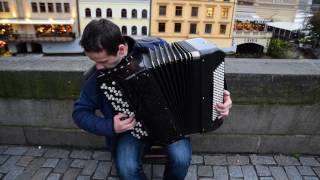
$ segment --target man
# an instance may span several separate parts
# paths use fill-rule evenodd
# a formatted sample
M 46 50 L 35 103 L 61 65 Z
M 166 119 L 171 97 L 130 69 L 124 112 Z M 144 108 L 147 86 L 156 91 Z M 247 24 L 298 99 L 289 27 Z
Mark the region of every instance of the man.
M 142 158 L 144 153 L 150 146 L 150 142 L 146 140 L 137 139 L 129 133 L 134 127 L 136 123 L 136 119 L 121 113 L 114 114 L 110 104 L 97 87 L 96 73 L 93 73 L 82 88 L 80 96 L 74 106 L 73 118 L 76 124 L 81 128 L 89 132 L 99 135 L 106 136 L 107 144 L 110 149 L 115 160 L 118 176 L 122 179 L 134 180 L 137 179 L 146 179 L 142 169 Z M 84 49 L 86 54 L 91 60 L 95 62 L 97 71 L 111 69 L 118 65 L 125 56 L 135 51 L 136 41 L 130 37 L 122 36 L 119 27 L 105 19 L 91 21 L 84 30 L 80 44 Z M 174 180 L 175 179 L 182 179 L 186 176 L 191 159 L 191 144 L 189 138 L 184 138 L 166 146 L 165 148 L 168 160 L 164 174 L 164 179 Z M 220 118 L 227 116 L 231 105 L 230 92 L 224 91 L 224 104 L 220 104 L 215 107 L 220 113 Z M 98 117 L 95 113 L 96 108 L 100 110 L 104 117 Z

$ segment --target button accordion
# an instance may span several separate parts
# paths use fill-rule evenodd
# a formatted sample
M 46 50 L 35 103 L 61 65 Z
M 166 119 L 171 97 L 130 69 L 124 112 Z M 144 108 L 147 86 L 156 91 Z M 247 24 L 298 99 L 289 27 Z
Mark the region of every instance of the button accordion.
M 210 131 L 216 128 L 219 114 L 214 107 L 215 104 L 223 102 L 224 80 L 224 60 L 225 54 L 213 44 L 201 38 L 196 38 L 169 44 L 155 45 L 144 52 L 132 51 L 113 69 L 98 71 L 97 78 L 98 85 L 113 108 L 115 114 L 120 112 L 131 116 L 135 116 L 137 122 L 134 129 L 130 132 L 137 138 L 150 138 L 160 144 L 169 144 L 187 135 Z

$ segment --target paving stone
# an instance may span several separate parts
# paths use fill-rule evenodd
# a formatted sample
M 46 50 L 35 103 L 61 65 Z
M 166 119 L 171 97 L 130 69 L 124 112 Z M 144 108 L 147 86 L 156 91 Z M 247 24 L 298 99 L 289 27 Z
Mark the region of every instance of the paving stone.
M 16 180 L 30 180 L 32 176 L 36 173 L 36 170 L 26 170 L 18 176 Z
M 228 179 L 228 175 L 227 168 L 223 166 L 213 166 L 214 175 L 214 179 L 219 180 L 221 180 Z
M 28 170 L 35 171 L 39 169 L 40 169 L 40 167 L 44 164 L 45 160 L 45 159 L 41 157 L 39 158 L 34 158 L 29 164 L 26 168 Z
M 71 158 L 80 159 L 91 159 L 92 152 L 83 150 L 73 150 L 71 154 L 70 155 Z
M 80 172 L 80 169 L 74 168 L 69 168 L 64 174 L 62 178 L 62 180 L 71 180 L 76 179 L 76 178 Z
M 304 178 L 303 176 L 304 180 L 319 180 L 319 178 L 314 176 L 304 176 Z
M 108 175 L 111 169 L 112 164 L 110 163 L 112 162 L 99 162 L 98 166 L 93 176 L 93 179 L 106 179 L 106 178 Z
M 267 156 L 252 154 L 254 155 L 250 155 L 250 159 L 253 165 L 275 165 L 276 163 L 272 156 Z
M 35 158 L 32 156 L 23 156 L 16 164 L 17 166 L 21 166 L 25 167 Z
M 4 173 L 5 174 L 12 170 L 17 169 L 18 166 L 15 165 L 19 160 L 21 157 L 22 156 L 13 156 L 9 157 L 5 163 L 0 166 L 0 173 Z
M 59 180 L 62 175 L 57 173 L 53 173 L 49 174 L 49 175 L 46 180 Z
M 213 170 L 211 166 L 200 165 L 199 167 L 198 165 L 198 176 L 207 177 L 213 177 Z
M 48 150 L 46 149 L 45 149 L 39 148 L 41 149 L 37 148 L 33 147 L 34 148 L 29 148 L 29 149 L 26 153 L 25 155 L 30 156 L 40 157 L 44 155 L 43 154 Z
M 78 176 L 76 180 L 90 180 L 90 176 Z
M 44 157 L 49 158 L 58 158 L 67 159 L 69 154 L 71 153 L 67 150 L 61 149 L 48 149 L 44 155 Z
M 299 158 L 302 165 L 305 166 L 320 166 L 320 163 L 313 157 L 301 157 Z
M 305 166 L 297 166 L 297 168 L 299 171 L 301 175 L 306 176 L 315 176 L 315 174 L 312 169 L 311 167 Z
M 57 165 L 60 159 L 47 159 L 43 165 L 42 166 L 42 167 L 55 168 Z
M 276 162 L 277 160 L 278 165 L 285 166 L 291 166 L 300 165 L 299 161 L 295 158 L 291 156 L 280 155 L 276 155 L 275 158 Z
M 197 180 L 197 166 L 196 165 L 193 165 L 189 166 L 188 172 L 185 178 L 185 180 Z
M 10 171 L 6 174 L 2 180 L 15 180 L 22 172 L 23 174 L 24 168 L 22 167 L 18 167 Z
M 203 156 L 199 155 L 192 155 L 191 165 L 192 164 L 203 164 L 204 160 L 203 161 Z
M 73 161 L 70 166 L 70 167 L 79 168 L 84 168 L 84 167 L 87 162 L 87 160 L 77 159 L 73 160 Z
M 82 171 L 81 170 L 81 175 L 86 175 L 91 176 L 93 174 L 97 167 L 98 163 L 98 161 L 96 160 L 88 160 L 85 164 L 85 165 Z
M 152 165 L 150 164 L 143 164 L 143 170 L 147 178 L 150 179 L 152 178 L 152 171 L 151 168 L 152 170 Z
M 0 165 L 1 165 L 11 156 L 8 155 L 0 155 Z
M 253 166 L 251 165 L 244 165 L 246 166 L 241 166 L 242 171 L 244 178 L 244 179 L 249 180 L 258 180 L 258 178 L 255 170 Z
M 229 169 L 229 173 L 230 177 L 243 177 L 243 174 L 240 166 L 236 166 L 232 165 L 228 167 Z
M 7 150 L 8 146 L 2 145 L 0 145 L 0 154 L 1 154 Z M 1 175 L 0 177 L 1 179 Z
M 286 166 L 284 167 L 288 177 L 290 180 L 303 180 L 303 179 L 299 172 L 295 166 Z
M 207 156 L 204 156 L 205 165 L 225 165 L 229 164 L 227 162 L 226 155 L 217 155 L 213 156 L 209 155 L 205 155 Z
M 271 173 L 275 180 L 289 180 L 283 168 L 281 167 L 272 167 L 270 166 L 269 168 L 271 172 Z
M 231 156 L 227 156 L 227 160 L 229 165 L 248 165 L 249 163 L 249 158 L 248 156 L 244 156 L 240 155 L 236 154 L 238 155 Z
M 61 159 L 58 163 L 54 170 L 53 171 L 53 172 L 58 173 L 65 173 L 65 172 L 68 168 L 72 161 L 71 159 Z
M 212 178 L 199 178 L 199 180 L 215 180 Z
M 46 178 L 50 173 L 52 170 L 51 168 L 41 168 L 32 176 L 31 180 L 41 180 L 46 179 Z
M 320 177 L 320 167 L 314 167 L 313 169 L 314 171 L 317 175 L 318 176 Z
M 162 178 L 163 176 L 164 171 L 165 167 L 164 165 L 155 164 L 154 166 L 153 164 L 153 172 L 152 176 L 154 177 L 158 177 Z
M 230 177 L 230 180 L 244 180 L 244 178 L 234 177 Z
M 260 165 L 256 165 L 256 169 L 258 177 L 259 176 L 271 176 L 271 173 L 268 167 L 269 166 Z
M 274 180 L 274 178 L 272 177 L 260 177 L 260 180 Z
M 8 148 L 7 150 L 3 152 L 3 154 L 14 155 L 21 155 L 25 154 L 25 152 L 29 149 L 26 147 L 8 147 Z
M 111 154 L 110 152 L 102 151 L 94 151 L 94 152 L 92 156 L 93 159 L 98 160 L 105 160 L 107 161 L 111 160 Z

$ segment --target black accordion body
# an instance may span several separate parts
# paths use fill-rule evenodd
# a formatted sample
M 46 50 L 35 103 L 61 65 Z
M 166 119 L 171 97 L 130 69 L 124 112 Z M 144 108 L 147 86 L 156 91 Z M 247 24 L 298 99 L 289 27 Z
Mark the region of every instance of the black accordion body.
M 214 129 L 217 122 L 218 112 L 213 108 L 215 104 L 223 102 L 224 78 L 224 60 L 225 54 L 213 44 L 201 38 L 197 38 L 163 45 L 156 45 L 144 53 L 131 53 L 118 64 L 115 68 L 108 70 L 98 71 L 97 82 L 114 109 L 115 113 L 121 112 L 131 116 L 135 116 L 137 123 L 134 130 L 131 131 L 132 135 L 138 138 L 150 138 L 161 144 L 169 144 L 185 136 L 190 134 L 206 132 Z

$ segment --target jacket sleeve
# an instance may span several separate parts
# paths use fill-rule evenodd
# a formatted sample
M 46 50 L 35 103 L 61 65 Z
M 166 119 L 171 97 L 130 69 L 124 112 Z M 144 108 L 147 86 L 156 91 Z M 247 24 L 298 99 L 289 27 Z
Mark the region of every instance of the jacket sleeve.
M 113 127 L 113 120 L 112 118 L 108 118 L 100 117 L 96 115 L 96 111 L 98 108 L 98 102 L 97 98 L 100 97 L 96 95 L 95 85 L 88 87 L 90 85 L 86 85 L 81 91 L 79 99 L 75 102 L 74 107 L 74 109 L 72 115 L 74 121 L 79 128 L 84 129 L 84 130 L 97 135 L 106 136 L 110 136 L 108 137 L 115 135 Z

